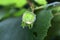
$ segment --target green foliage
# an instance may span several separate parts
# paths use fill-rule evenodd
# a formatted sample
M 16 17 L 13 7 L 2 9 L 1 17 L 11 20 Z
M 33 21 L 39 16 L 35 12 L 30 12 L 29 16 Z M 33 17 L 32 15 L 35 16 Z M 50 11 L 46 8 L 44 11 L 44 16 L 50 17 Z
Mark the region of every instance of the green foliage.
M 34 37 L 35 39 L 33 40 L 44 40 L 44 37 L 47 36 L 47 32 L 49 28 L 51 25 L 51 20 L 53 16 L 50 10 L 43 10 L 38 12 L 40 13 L 38 14 L 37 15 L 37 19 L 34 25 L 34 28 L 32 29 L 34 33 L 35 31 L 37 34 L 36 35 L 38 36 L 33 35 L 36 37 Z
M 55 15 L 53 20 L 56 22 L 60 22 L 60 13 L 56 13 L 56 15 Z
M 55 7 L 54 7 L 52 11 L 53 11 L 53 14 L 54 16 L 51 22 L 51 28 L 49 28 L 49 30 L 45 39 L 46 40 L 56 40 L 54 39 L 60 40 L 60 36 L 59 38 L 60 34 L 60 5 Z
M 26 0 L 16 0 L 16 7 L 22 7 L 28 2 Z
M 18 17 L 22 15 L 26 10 L 27 9 L 22 9 L 20 10 L 13 15 L 13 16 Z
M 1 22 L 0 23 L 0 40 L 32 40 L 33 38 L 32 39 L 32 34 L 30 30 L 26 28 L 26 29 L 21 28 L 21 24 L 20 26 L 21 22 L 21 18 L 17 18 L 13 17 L 14 18 L 11 17 Z
M 47 1 L 45 0 L 35 0 L 35 2 L 36 2 L 40 5 L 46 5 L 47 3 Z
M 0 20 L 6 17 L 7 16 L 9 16 L 8 12 L 6 11 L 8 10 L 2 9 L 0 11 Z
M 6 15 L 4 14 L 0 14 L 0 20 Z
M 15 0 L 0 0 L 0 5 L 8 5 L 13 4 L 17 1 Z
M 47 3 L 47 1 L 45 0 L 33 0 L 35 1 L 30 0 L 26 1 L 28 0 L 0 0 L 0 40 L 51 40 L 51 38 L 57 35 L 59 35 L 60 37 L 60 31 L 59 33 L 60 29 L 60 5 L 58 1 L 54 6 L 54 3 L 46 5 Z M 39 5 L 43 5 L 39 7 L 38 8 L 37 4 L 38 4 Z M 21 26 L 22 23 L 23 26 Z M 24 28 L 21 27 L 25 26 L 24 27 Z M 36 5 L 35 2 L 37 3 Z M 27 23 L 30 22 L 32 23 Z M 28 24 L 27 26 L 25 25 Z
M 52 20 L 51 26 L 52 25 L 47 34 L 48 34 L 45 39 L 46 40 L 51 40 L 56 39 L 53 37 L 60 36 L 60 15 L 55 15 L 53 19 Z
M 52 7 L 53 12 L 58 13 L 56 12 L 60 12 L 60 5 L 57 6 L 53 8 Z
M 0 0 L 0 5 L 6 6 L 7 5 L 15 5 L 15 7 L 20 7 L 20 8 L 24 6 L 27 2 L 26 0 Z

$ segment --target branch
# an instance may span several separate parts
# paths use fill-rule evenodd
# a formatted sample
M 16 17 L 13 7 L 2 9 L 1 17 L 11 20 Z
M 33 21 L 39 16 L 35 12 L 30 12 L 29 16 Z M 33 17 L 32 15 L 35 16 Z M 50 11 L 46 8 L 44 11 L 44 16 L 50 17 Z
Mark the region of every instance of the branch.
M 47 8 L 51 6 L 54 7 L 60 5 L 60 2 L 54 2 L 43 6 L 37 7 L 34 9 L 37 10 L 43 8 Z

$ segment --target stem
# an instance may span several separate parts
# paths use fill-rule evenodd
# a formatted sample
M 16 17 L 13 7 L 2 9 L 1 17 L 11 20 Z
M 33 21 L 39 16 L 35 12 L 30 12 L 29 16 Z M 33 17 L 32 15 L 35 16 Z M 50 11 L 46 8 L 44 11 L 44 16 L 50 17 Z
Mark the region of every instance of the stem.
M 30 1 L 32 0 L 27 0 L 30 7 L 32 11 L 33 13 L 34 11 L 34 4 Z
M 33 10 L 36 10 L 44 8 L 44 6 L 39 6 L 41 7 L 37 7 Z
M 59 13 L 54 14 L 56 17 L 56 15 L 60 15 L 60 11 Z
M 45 5 L 38 7 L 37 6 L 34 10 L 42 9 L 43 8 L 47 8 L 51 6 L 54 7 L 58 5 L 60 5 L 60 2 L 55 2 Z

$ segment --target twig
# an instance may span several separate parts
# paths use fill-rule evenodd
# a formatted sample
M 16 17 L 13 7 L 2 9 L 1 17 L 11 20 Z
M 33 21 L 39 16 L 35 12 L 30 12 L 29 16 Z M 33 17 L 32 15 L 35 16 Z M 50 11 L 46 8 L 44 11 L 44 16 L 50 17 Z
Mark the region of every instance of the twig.
M 42 8 L 46 8 L 51 6 L 54 7 L 58 5 L 60 5 L 60 2 L 54 2 L 43 6 L 37 7 L 34 9 L 37 10 Z

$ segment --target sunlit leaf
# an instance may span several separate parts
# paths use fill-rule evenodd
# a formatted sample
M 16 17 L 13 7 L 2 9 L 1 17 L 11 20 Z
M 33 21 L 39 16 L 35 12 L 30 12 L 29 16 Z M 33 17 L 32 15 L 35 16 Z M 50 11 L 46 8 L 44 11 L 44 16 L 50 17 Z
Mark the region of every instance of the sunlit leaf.
M 27 0 L 16 0 L 16 7 L 23 7 L 27 2 Z
M 13 4 L 17 1 L 15 0 L 0 0 L 0 5 L 8 5 Z
M 43 5 L 47 4 L 47 1 L 45 0 L 35 0 L 35 3 L 36 1 L 39 5 Z

